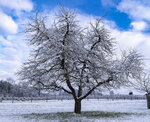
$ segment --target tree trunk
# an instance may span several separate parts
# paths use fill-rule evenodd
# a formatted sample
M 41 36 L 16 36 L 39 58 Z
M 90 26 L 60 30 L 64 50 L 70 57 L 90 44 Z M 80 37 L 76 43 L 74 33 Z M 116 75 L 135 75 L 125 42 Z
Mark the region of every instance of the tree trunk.
M 41 93 L 40 88 L 38 91 L 39 98 L 41 95 L 40 96 Z
M 150 94 L 148 94 L 146 95 L 147 101 L 147 108 L 150 109 Z
M 75 100 L 74 113 L 79 114 L 81 113 L 81 100 Z

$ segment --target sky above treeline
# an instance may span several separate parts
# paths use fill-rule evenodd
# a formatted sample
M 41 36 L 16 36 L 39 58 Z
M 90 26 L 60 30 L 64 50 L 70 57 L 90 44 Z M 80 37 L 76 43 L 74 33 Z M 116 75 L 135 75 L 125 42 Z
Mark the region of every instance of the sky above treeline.
M 150 55 L 150 0 L 0 0 L 0 79 L 6 78 L 10 77 L 15 78 L 14 73 L 19 69 L 21 65 L 28 57 L 30 48 L 25 40 L 26 38 L 22 32 L 25 26 L 24 25 L 37 10 L 51 16 L 58 10 L 58 6 L 62 6 L 66 7 L 70 9 L 75 9 L 77 12 L 80 20 L 83 26 L 90 21 L 96 18 L 106 15 L 104 19 L 106 26 L 110 31 L 112 36 L 117 42 L 119 50 L 135 48 L 144 55 L 145 60 L 146 64 L 146 68 L 149 69 Z

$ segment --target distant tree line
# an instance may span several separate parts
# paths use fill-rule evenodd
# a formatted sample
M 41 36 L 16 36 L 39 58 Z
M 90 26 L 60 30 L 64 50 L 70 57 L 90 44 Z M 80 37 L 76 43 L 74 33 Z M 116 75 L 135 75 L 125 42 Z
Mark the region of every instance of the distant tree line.
M 39 95 L 39 91 L 38 91 L 33 87 L 26 86 L 25 84 L 14 84 L 13 82 L 13 84 L 9 82 L 6 80 L 0 80 L 0 96 L 3 97 L 38 97 L 40 94 Z M 42 93 L 41 95 L 43 95 Z

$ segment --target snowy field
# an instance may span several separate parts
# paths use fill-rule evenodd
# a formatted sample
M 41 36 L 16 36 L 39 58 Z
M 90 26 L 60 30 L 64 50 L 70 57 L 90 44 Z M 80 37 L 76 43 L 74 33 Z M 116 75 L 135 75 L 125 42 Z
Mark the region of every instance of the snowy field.
M 31 101 L 17 102 L 11 103 L 11 101 L 4 101 L 1 103 L 0 104 L 0 122 L 45 122 L 49 122 L 50 120 L 43 119 L 39 120 L 26 118 L 23 117 L 22 114 L 41 113 L 47 113 L 66 112 L 73 112 L 74 102 L 73 100 L 65 100 L 61 101 L 55 100 L 49 100 L 48 102 L 44 101 L 33 101 L 31 104 Z M 92 119 L 91 121 L 98 122 L 122 122 L 149 122 L 150 120 L 150 110 L 147 109 L 146 104 L 146 100 L 100 100 L 83 100 L 82 103 L 82 111 L 96 111 L 115 112 L 120 112 L 135 113 L 133 114 L 121 117 L 107 118 Z M 87 121 L 86 118 L 83 118 L 83 122 L 86 121 Z

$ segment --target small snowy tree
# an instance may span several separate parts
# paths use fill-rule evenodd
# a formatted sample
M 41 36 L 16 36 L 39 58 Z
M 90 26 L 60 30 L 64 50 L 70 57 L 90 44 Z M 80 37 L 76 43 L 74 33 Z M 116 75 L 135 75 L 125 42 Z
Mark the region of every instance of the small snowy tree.
M 48 28 L 48 22 L 46 22 L 45 17 L 39 17 L 37 13 L 36 16 L 27 26 L 25 33 L 27 34 L 28 40 L 33 49 L 29 60 L 25 63 L 23 65 L 22 69 L 18 73 L 21 79 L 29 82 L 33 85 L 37 84 L 37 83 L 42 85 L 43 89 L 47 89 L 57 91 L 62 90 L 72 95 L 75 101 L 74 112 L 80 114 L 81 112 L 81 101 L 84 99 L 95 90 L 101 90 L 113 87 L 117 88 L 122 85 L 128 82 L 130 78 L 138 78 L 139 74 L 142 69 L 142 58 L 140 54 L 133 50 L 128 53 L 124 53 L 120 59 L 115 59 L 115 49 L 114 51 L 115 44 L 108 31 L 101 22 L 101 19 L 96 19 L 94 23 L 90 23 L 89 28 L 82 28 L 80 23 L 76 18 L 76 13 L 65 8 L 61 8 L 55 19 L 53 24 Z M 87 91 L 87 93 L 82 93 L 83 90 Z
M 140 79 L 136 79 L 138 80 L 132 82 L 132 86 L 139 91 L 145 92 L 146 93 L 147 101 L 147 106 L 149 110 L 150 108 L 150 70 L 149 72 L 145 72 L 141 75 Z

